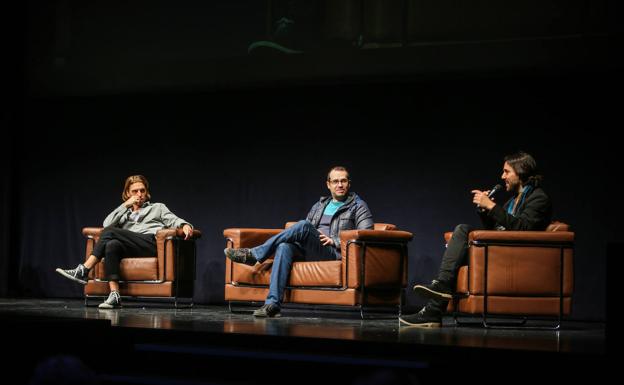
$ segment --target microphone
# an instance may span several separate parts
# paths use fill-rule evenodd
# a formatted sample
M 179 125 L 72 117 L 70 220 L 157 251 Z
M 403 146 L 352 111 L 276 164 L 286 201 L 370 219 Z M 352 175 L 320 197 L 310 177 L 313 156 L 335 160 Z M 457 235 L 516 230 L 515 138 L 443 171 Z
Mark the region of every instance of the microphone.
M 487 196 L 489 197 L 487 198 L 492 198 L 495 194 L 503 188 L 504 187 L 500 184 L 496 184 L 489 192 Z M 477 210 L 480 212 L 484 212 L 485 211 L 484 209 L 477 206 Z
M 496 184 L 490 191 L 487 196 L 489 197 L 487 198 L 492 198 L 497 192 L 503 188 L 504 187 L 500 184 Z

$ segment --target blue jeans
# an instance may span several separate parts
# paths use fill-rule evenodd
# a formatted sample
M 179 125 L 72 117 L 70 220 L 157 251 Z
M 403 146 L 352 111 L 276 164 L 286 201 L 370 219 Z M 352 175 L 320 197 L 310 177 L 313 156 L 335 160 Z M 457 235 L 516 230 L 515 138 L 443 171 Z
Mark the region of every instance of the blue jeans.
M 340 258 L 340 253 L 335 247 L 321 245 L 319 234 L 318 230 L 307 220 L 303 220 L 269 239 L 262 245 L 251 249 L 251 253 L 259 262 L 263 262 L 272 255 L 275 254 L 270 280 L 269 294 L 264 304 L 275 304 L 279 306 L 283 299 L 284 292 L 287 285 L 293 262 L 295 258 L 299 261 L 312 261 L 335 260 Z

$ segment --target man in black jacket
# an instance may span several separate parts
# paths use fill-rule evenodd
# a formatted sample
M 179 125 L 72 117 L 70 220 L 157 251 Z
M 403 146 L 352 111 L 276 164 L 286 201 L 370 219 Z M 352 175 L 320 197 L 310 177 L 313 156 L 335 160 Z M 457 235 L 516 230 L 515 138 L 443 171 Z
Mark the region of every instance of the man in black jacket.
M 535 159 L 524 151 L 504 157 L 503 172 L 501 178 L 504 182 L 506 190 L 515 195 L 502 206 L 498 205 L 488 196 L 489 191 L 473 190 L 473 202 L 477 205 L 482 222 L 486 229 L 525 231 L 538 230 L 544 230 L 551 222 L 552 211 L 550 199 L 540 186 L 542 177 L 536 174 L 537 169 Z M 401 316 L 400 322 L 408 325 L 424 327 L 440 327 L 442 315 L 452 297 L 452 292 L 456 281 L 458 268 L 464 264 L 468 253 L 468 235 L 473 229 L 469 225 L 461 224 L 456 227 L 444 253 L 438 275 L 430 284 L 415 285 L 413 289 L 419 295 L 429 299 L 428 303 L 418 313 Z
M 323 197 L 312 207 L 306 219 L 301 221 L 269 239 L 262 245 L 252 248 L 228 248 L 224 250 L 225 256 L 235 262 L 253 266 L 259 263 L 258 270 L 267 267 L 269 263 L 268 259 L 271 255 L 275 254 L 270 280 L 269 293 L 264 305 L 252 314 L 257 317 L 279 317 L 283 296 L 294 260 L 314 261 L 329 260 L 336 260 L 341 258 L 339 232 L 344 230 L 363 229 L 372 229 L 374 224 L 371 213 L 367 205 L 357 194 L 350 192 L 350 180 L 348 171 L 343 167 L 336 166 L 332 168 L 328 174 L 326 183 L 332 197 Z

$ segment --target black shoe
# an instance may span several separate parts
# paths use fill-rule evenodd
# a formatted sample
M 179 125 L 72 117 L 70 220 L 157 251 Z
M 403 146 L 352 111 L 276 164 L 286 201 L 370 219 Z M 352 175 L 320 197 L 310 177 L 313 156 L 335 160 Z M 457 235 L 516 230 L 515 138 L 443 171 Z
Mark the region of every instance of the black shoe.
M 225 248 L 224 251 L 225 256 L 234 262 L 238 263 L 242 263 L 250 266 L 254 266 L 257 262 L 256 258 L 252 254 L 250 248 Z
M 258 317 L 267 317 L 271 318 L 274 317 L 276 318 L 281 316 L 280 310 L 281 312 L 281 310 L 279 306 L 275 304 L 265 304 L 260 308 L 256 310 L 253 312 L 253 316 Z
M 65 269 L 57 268 L 55 271 L 67 278 L 85 285 L 87 284 L 89 271 L 84 265 L 80 264 L 74 269 Z
M 401 324 L 402 323 L 410 326 L 414 326 L 426 328 L 431 328 L 440 327 L 442 323 L 442 317 L 440 313 L 436 311 L 432 310 L 425 306 L 417 313 L 409 315 L 402 315 L 399 319 Z
M 415 285 L 413 288 L 414 292 L 419 295 L 426 298 L 437 299 L 444 299 L 448 300 L 452 299 L 452 292 L 450 286 L 446 283 L 442 281 L 436 280 L 432 280 L 431 284 L 425 285 Z
M 102 303 L 98 306 L 99 308 L 104 309 L 109 309 L 120 308 L 121 306 L 121 299 L 119 293 L 116 291 L 111 291 L 108 298 Z

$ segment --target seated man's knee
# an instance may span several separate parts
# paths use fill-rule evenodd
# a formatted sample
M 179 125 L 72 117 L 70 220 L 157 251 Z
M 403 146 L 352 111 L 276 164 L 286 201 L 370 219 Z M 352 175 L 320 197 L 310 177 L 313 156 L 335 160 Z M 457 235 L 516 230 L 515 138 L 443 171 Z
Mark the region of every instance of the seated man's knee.
M 301 231 L 309 231 L 316 230 L 316 229 L 309 220 L 299 220 L 294 226 L 293 224 L 294 230 Z
M 469 233 L 471 230 L 472 226 L 471 226 L 467 224 L 460 224 L 456 226 L 454 232 Z
M 100 234 L 100 240 L 104 239 L 109 238 L 113 231 L 111 227 L 107 227 L 103 229 Z
M 110 253 L 115 253 L 120 251 L 123 247 L 122 243 L 118 240 L 111 240 L 106 243 L 105 250 L 106 256 Z
M 105 227 L 100 234 L 100 239 L 110 239 L 114 238 L 115 234 L 119 233 L 118 232 L 118 229 L 114 227 L 108 226 L 110 227 Z
M 302 227 L 314 227 L 310 221 L 306 220 L 299 220 L 295 225 L 295 226 Z

